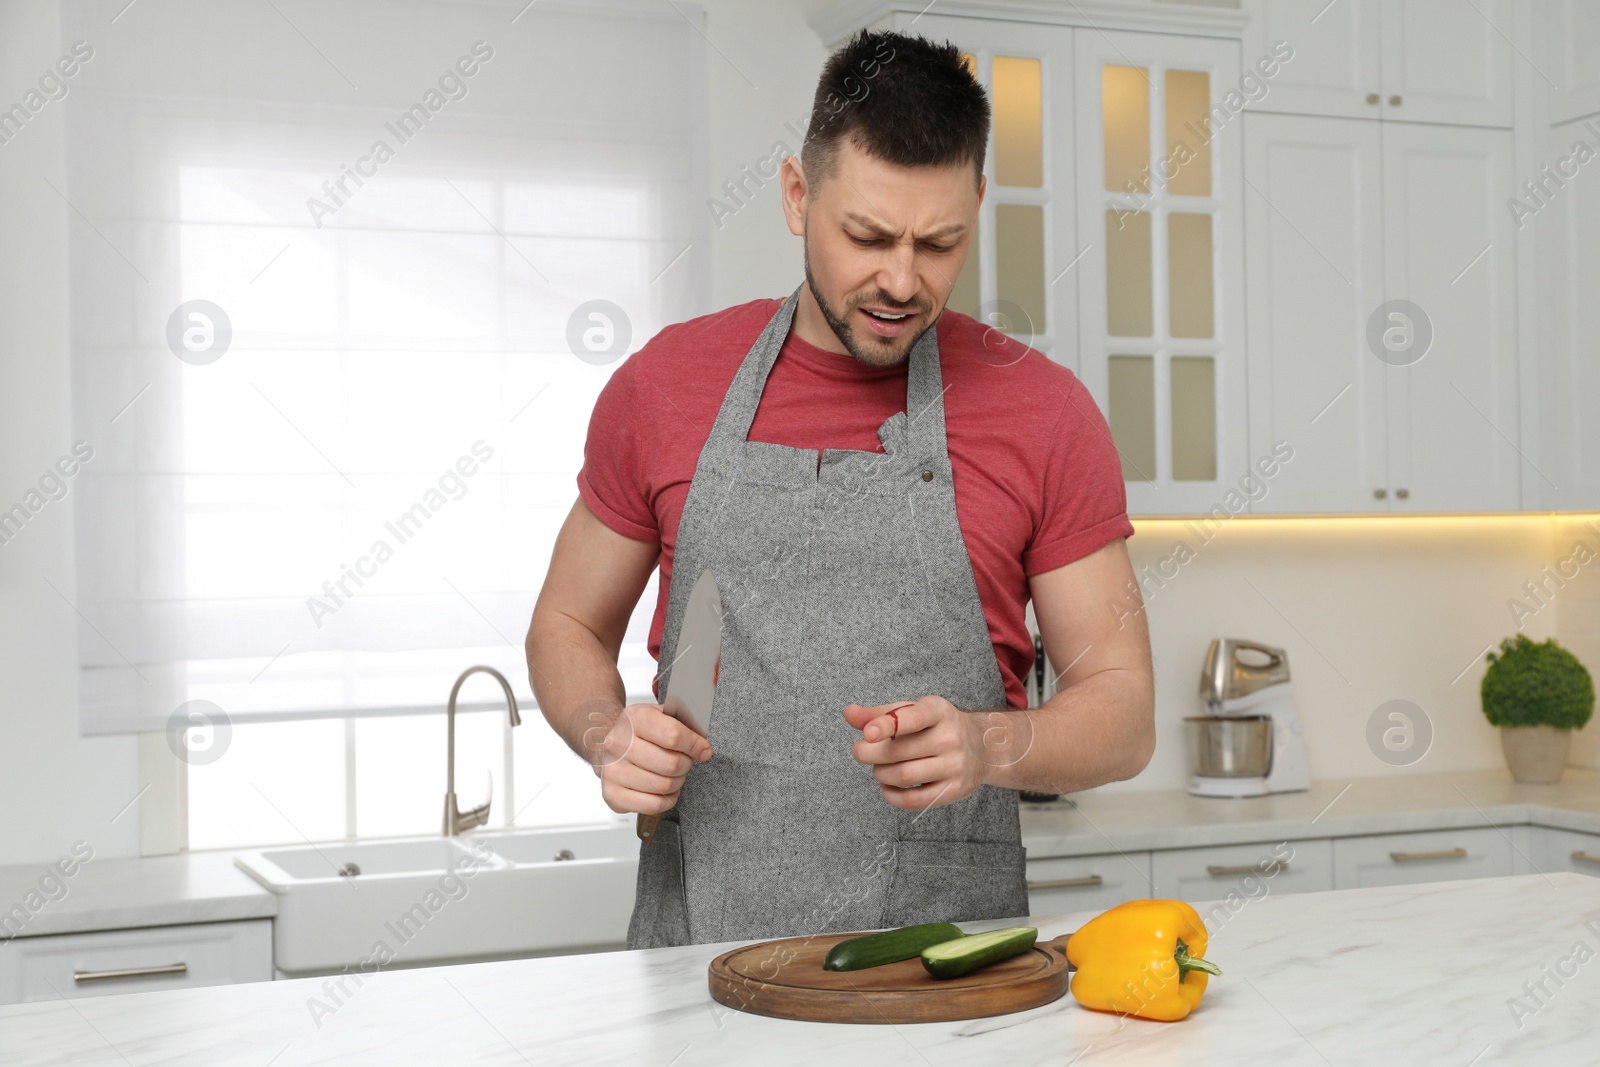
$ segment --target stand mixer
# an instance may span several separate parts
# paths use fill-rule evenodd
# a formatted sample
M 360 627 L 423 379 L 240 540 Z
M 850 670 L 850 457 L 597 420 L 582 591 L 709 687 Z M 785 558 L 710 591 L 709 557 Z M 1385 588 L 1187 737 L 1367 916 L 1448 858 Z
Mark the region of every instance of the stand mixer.
M 1189 792 L 1197 796 L 1244 797 L 1307 790 L 1312 783 L 1285 650 L 1245 640 L 1217 638 L 1211 642 L 1202 671 L 1200 697 L 1208 713 L 1184 718 L 1192 768 Z

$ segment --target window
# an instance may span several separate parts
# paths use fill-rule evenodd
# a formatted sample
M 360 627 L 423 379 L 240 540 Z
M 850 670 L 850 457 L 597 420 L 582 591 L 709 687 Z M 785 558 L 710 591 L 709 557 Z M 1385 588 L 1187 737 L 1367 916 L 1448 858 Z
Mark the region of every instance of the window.
M 469 681 L 458 722 L 457 790 L 464 808 L 483 799 L 483 768 L 494 768 L 494 822 L 570 822 L 606 813 L 590 772 L 541 721 L 526 680 L 520 641 L 559 525 L 574 500 L 588 411 L 618 361 L 662 328 L 705 308 L 704 212 L 696 200 L 697 8 L 524 9 L 437 0 L 339 0 L 332 11 L 222 4 L 122 19 L 68 97 L 68 195 L 74 207 L 72 259 L 75 434 L 95 449 L 77 480 L 82 729 L 87 733 L 166 729 L 202 699 L 221 709 L 230 727 L 222 759 L 190 762 L 191 847 L 437 831 L 444 788 L 444 704 L 456 675 L 477 662 L 497 667 L 514 685 L 526 715 L 510 738 L 492 680 Z M 647 694 L 655 666 L 643 647 L 656 590 L 642 597 L 619 664 L 630 693 Z M 100 9 L 75 3 L 66 14 L 75 38 L 100 32 Z M 343 27 L 380 25 L 387 36 L 380 54 Z M 245 37 L 253 46 L 221 65 L 195 61 Z

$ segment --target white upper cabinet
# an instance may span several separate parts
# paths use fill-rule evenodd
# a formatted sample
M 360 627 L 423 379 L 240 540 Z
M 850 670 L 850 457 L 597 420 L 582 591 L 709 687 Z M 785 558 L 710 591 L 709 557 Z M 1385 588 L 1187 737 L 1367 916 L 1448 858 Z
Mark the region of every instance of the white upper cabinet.
M 1600 169 L 1600 4 L 1592 0 L 1544 0 L 1535 6 L 1537 49 L 1531 55 L 1535 68 L 1530 80 L 1543 94 L 1543 116 L 1529 135 L 1529 149 L 1519 156 L 1514 225 L 1524 253 L 1533 266 L 1531 285 L 1536 294 L 1536 342 L 1531 347 L 1537 386 L 1537 440 L 1527 448 L 1538 471 L 1531 475 L 1527 506 L 1565 510 L 1600 511 L 1600 368 L 1596 340 L 1600 335 Z
M 1410 350 L 1392 357 L 1398 366 L 1388 366 L 1388 482 L 1394 510 L 1419 512 L 1514 511 L 1520 507 L 1519 391 L 1516 343 L 1515 246 L 1513 221 L 1505 206 L 1513 190 L 1513 143 L 1511 131 L 1394 123 L 1383 127 L 1385 302 L 1409 301 L 1416 311 L 1401 310 L 1415 321 L 1396 325 L 1414 331 Z
M 1511 0 L 1397 0 L 1382 2 L 1382 112 L 1385 119 L 1419 122 L 1511 127 L 1513 123 L 1512 65 L 1513 39 Z M 1376 8 L 1379 0 L 1367 0 Z
M 1516 511 L 1520 506 L 1519 389 L 1516 353 L 1515 240 L 1505 203 L 1512 185 L 1512 134 L 1508 131 L 1279 115 L 1247 115 L 1246 135 L 1248 267 L 1252 441 L 1286 440 L 1295 448 L 1256 513 Z
M 1245 506 L 1239 487 L 1251 461 L 1245 417 L 1241 135 L 1236 89 L 1240 82 L 1237 43 L 1191 37 L 1081 30 L 1076 32 L 1078 250 L 1079 374 L 1109 421 L 1122 464 L 1130 512 L 1143 515 L 1204 513 L 1220 506 L 1235 514 Z
M 1538 22 L 1539 47 L 1533 57 L 1537 64 L 1537 81 L 1550 89 L 1549 122 L 1558 124 L 1600 113 L 1600 17 L 1600 4 L 1592 0 L 1539 0 L 1534 9 Z
M 1418 122 L 1511 127 L 1513 120 L 1511 85 L 1513 52 L 1512 0 L 1244 0 L 1250 20 L 1245 39 L 1245 60 L 1268 53 L 1275 42 L 1286 41 L 1295 54 L 1252 105 L 1252 110 Z
M 1246 196 L 1249 340 L 1250 435 L 1253 442 L 1285 440 L 1294 451 L 1254 510 L 1279 513 L 1387 511 L 1386 365 L 1375 358 L 1366 341 L 1367 319 L 1383 299 L 1382 127 L 1377 124 L 1338 119 L 1250 113 L 1245 116 L 1245 167 L 1251 181 Z
M 1381 114 L 1381 11 L 1373 0 L 1247 0 L 1242 4 L 1249 17 L 1244 39 L 1244 63 L 1248 68 L 1258 56 L 1269 55 L 1281 41 L 1289 47 L 1292 57 L 1251 101 L 1251 110 L 1357 118 L 1378 118 Z
M 1526 208 L 1520 219 L 1537 252 L 1537 283 L 1539 299 L 1538 406 L 1540 417 L 1536 485 L 1539 501 L 1545 508 L 1600 511 L 1600 362 L 1596 339 L 1600 337 L 1600 159 L 1593 159 L 1559 188 L 1550 182 L 1542 203 L 1523 193 L 1519 198 Z M 1567 122 L 1551 129 L 1539 144 L 1552 168 L 1573 171 L 1579 166 L 1572 157 L 1573 146 L 1582 143 L 1600 150 L 1600 119 Z

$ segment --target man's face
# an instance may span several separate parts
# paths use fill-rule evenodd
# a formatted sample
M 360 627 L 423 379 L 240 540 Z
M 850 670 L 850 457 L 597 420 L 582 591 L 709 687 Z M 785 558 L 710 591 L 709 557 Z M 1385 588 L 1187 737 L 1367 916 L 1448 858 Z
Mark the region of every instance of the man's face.
M 830 328 L 851 356 L 869 365 L 890 366 L 904 360 L 919 337 L 937 321 L 967 257 L 983 190 L 974 183 L 971 163 L 940 167 L 901 167 L 873 158 L 847 138 L 841 143 L 838 172 L 802 198 L 797 156 L 785 162 L 785 205 L 792 231 L 803 235 L 806 281 Z

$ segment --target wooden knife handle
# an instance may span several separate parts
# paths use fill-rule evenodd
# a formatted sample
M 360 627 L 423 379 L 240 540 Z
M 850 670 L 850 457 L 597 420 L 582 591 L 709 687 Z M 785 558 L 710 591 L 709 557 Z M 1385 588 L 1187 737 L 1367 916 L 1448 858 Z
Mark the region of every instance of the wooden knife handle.
M 661 819 L 661 814 L 638 813 L 636 824 L 636 833 L 642 845 L 647 844 L 654 838 Z

